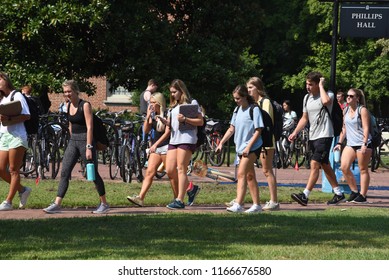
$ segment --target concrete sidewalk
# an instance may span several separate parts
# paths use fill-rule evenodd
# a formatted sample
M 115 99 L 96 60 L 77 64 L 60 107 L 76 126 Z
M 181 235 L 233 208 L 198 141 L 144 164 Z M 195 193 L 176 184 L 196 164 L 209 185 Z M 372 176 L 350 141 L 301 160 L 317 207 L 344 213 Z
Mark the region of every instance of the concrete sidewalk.
M 362 204 L 342 203 L 336 206 L 328 206 L 323 203 L 317 203 L 311 202 L 305 207 L 295 203 L 281 203 L 281 211 L 324 211 L 327 209 L 339 209 L 339 211 L 352 211 L 353 208 L 389 208 L 389 170 L 384 169 L 380 169 L 375 172 L 371 173 L 371 187 L 368 193 L 368 204 Z M 0 212 L 0 220 L 5 219 L 36 219 L 59 218 L 86 217 L 104 217 L 108 215 L 156 214 L 169 212 L 173 211 L 163 207 L 138 207 L 130 205 L 127 207 L 115 207 L 110 210 L 108 214 L 98 215 L 91 213 L 94 209 L 84 207 L 71 209 L 63 209 L 62 213 L 56 214 L 46 214 L 40 209 L 31 209 L 7 211 Z M 305 169 L 295 170 L 291 168 L 287 169 L 277 169 L 276 174 L 279 186 L 299 186 L 304 187 L 309 175 L 310 170 Z M 181 210 L 172 210 L 186 213 L 227 213 L 225 205 L 195 205 Z M 233 183 L 232 181 L 221 177 L 216 181 L 210 178 L 197 176 L 192 173 L 190 180 L 197 183 Z M 108 166 L 100 165 L 99 171 L 104 181 L 111 181 Z M 215 168 L 211 168 L 233 176 L 234 172 L 234 167 L 225 167 Z M 266 185 L 261 169 L 257 168 L 256 173 L 259 185 Z M 72 175 L 74 179 L 82 179 L 82 175 L 79 171 L 79 165 L 76 165 Z M 155 182 L 164 182 L 169 183 L 166 176 L 164 178 L 155 180 Z M 120 178 L 116 178 L 115 182 L 124 184 Z M 321 183 L 321 176 L 318 181 Z M 246 209 L 250 206 L 246 204 Z

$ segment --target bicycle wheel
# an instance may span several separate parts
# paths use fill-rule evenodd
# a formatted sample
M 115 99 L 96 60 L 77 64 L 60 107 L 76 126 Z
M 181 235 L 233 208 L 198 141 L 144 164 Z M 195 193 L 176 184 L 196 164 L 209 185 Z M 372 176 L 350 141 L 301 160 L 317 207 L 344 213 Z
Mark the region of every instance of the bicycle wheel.
M 285 169 L 291 164 L 291 150 L 290 143 L 287 139 L 286 137 L 282 136 L 279 140 L 279 155 L 282 168 Z
M 379 149 L 379 158 L 381 166 L 387 169 L 389 169 L 389 139 L 386 140 L 380 144 Z
M 126 145 L 127 146 L 123 146 L 121 154 L 121 169 L 123 182 L 130 183 L 131 183 L 132 179 L 132 175 L 134 171 L 133 169 L 134 165 L 134 158 L 129 147 Z
M 226 147 L 224 145 L 222 149 L 223 150 L 218 153 L 214 152 L 221 141 L 222 137 L 221 135 L 215 133 L 210 136 L 209 141 L 209 146 L 208 159 L 212 166 L 218 166 L 216 167 L 222 166 L 223 162 L 224 163 L 226 151 Z
M 110 153 L 108 162 L 109 166 L 109 173 L 111 180 L 114 180 L 116 178 L 120 168 L 120 164 L 119 157 L 118 147 L 114 144 L 113 144 L 109 146 L 109 149 Z
M 61 159 L 60 154 L 60 152 L 58 148 L 57 143 L 55 139 L 50 139 L 48 142 L 48 146 L 49 150 L 47 154 L 47 165 L 48 169 L 47 169 L 51 174 L 51 179 L 55 179 L 57 176 L 59 171 Z
M 372 149 L 372 154 L 370 159 L 369 166 L 371 170 L 371 172 L 373 172 L 377 169 L 378 169 L 380 162 L 379 147 L 377 147 Z
M 139 160 L 141 168 L 143 168 L 145 165 L 147 161 L 147 156 L 146 149 L 150 148 L 149 147 L 148 142 L 149 144 L 150 134 L 148 133 L 144 133 L 143 130 L 143 124 L 141 124 L 138 128 L 136 137 L 138 154 L 139 156 Z
M 29 143 L 28 148 L 25 152 L 22 165 L 20 170 L 20 174 L 24 175 L 26 177 L 36 171 L 38 159 L 39 159 L 39 155 L 36 140 L 37 139 L 33 136 L 29 136 L 28 143 Z

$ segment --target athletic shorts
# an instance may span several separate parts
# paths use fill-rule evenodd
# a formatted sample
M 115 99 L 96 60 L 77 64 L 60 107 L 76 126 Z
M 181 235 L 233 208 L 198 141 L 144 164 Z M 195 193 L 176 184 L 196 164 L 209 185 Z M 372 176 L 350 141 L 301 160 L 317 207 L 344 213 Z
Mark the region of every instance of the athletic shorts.
M 179 148 L 180 149 L 186 150 L 190 150 L 193 154 L 197 148 L 197 145 L 195 144 L 176 144 L 178 145 L 169 144 L 168 149 L 169 150 L 174 150 Z
M 22 146 L 27 149 L 28 148 L 28 144 L 27 139 L 24 139 L 20 137 L 17 137 L 7 132 L 3 134 L 2 135 L 0 139 L 0 150 L 3 151 L 8 151 L 11 149 L 15 149 Z
M 157 148 L 155 152 L 157 154 L 162 155 L 166 155 L 168 150 L 168 144 Z
M 320 138 L 315 140 L 309 141 L 309 146 L 312 153 L 312 157 L 311 160 L 314 160 L 320 163 L 323 163 L 328 164 L 329 162 L 329 155 L 333 139 L 334 138 L 331 137 L 327 138 Z
M 249 154 L 254 153 L 256 155 L 257 159 L 258 159 L 262 150 L 262 147 L 261 147 L 257 149 L 249 152 Z M 238 155 L 239 159 L 243 158 L 242 157 L 242 155 Z M 266 152 L 265 150 L 264 152 Z

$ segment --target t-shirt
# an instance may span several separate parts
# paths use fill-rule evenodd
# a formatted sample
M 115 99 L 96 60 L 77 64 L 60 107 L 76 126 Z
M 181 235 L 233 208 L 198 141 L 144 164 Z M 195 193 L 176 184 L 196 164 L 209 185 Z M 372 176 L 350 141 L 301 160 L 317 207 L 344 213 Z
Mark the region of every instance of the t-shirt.
M 24 124 L 24 122 L 20 122 L 12 125 L 4 126 L 1 123 L 0 129 L 0 133 L 5 133 L 7 132 L 16 137 L 19 137 L 26 141 L 27 137 L 27 133 Z M 25 99 L 21 93 L 17 91 L 16 92 L 14 96 L 14 101 L 18 100 L 22 103 L 21 104 L 22 109 L 20 114 L 23 115 L 30 115 L 30 113 L 28 105 Z M 6 97 L 5 96 L 1 99 L 0 104 L 5 104 L 11 102 L 11 98 L 13 91 Z
M 293 128 L 295 124 L 295 120 L 297 120 L 297 115 L 295 111 L 290 111 L 292 112 L 285 112 L 283 115 L 283 129 L 286 130 Z
M 149 100 L 151 95 L 151 92 L 149 91 L 143 91 L 140 96 L 140 114 L 145 115 L 147 114 L 147 109 L 149 104 Z
M 249 111 L 250 111 L 250 106 L 244 109 L 240 106 L 238 110 L 233 115 L 231 119 L 230 123 L 235 129 L 234 137 L 234 141 L 236 148 L 236 152 L 238 155 L 242 155 L 243 151 L 247 146 L 254 133 L 256 129 L 264 127 L 262 116 L 258 107 L 254 107 L 253 112 L 253 120 L 251 119 Z M 259 137 L 252 147 L 250 151 L 258 150 L 262 145 L 262 139 L 263 138 Z
M 182 144 L 196 144 L 197 142 L 197 126 L 193 129 L 183 130 L 179 130 L 179 122 L 177 118 L 177 116 L 179 113 L 179 109 L 180 105 L 176 105 L 169 113 L 171 126 L 171 131 L 170 140 L 169 144 L 175 145 Z M 193 99 L 191 104 L 194 104 L 199 105 L 197 101 Z M 198 113 L 200 114 L 202 113 L 201 108 L 202 107 L 198 106 Z
M 328 138 L 334 136 L 334 132 L 332 122 L 329 115 L 324 108 L 322 109 L 323 105 L 321 101 L 320 94 L 313 96 L 312 94 L 308 94 L 308 98 L 307 103 L 306 101 L 307 96 L 303 100 L 303 113 L 307 112 L 310 126 L 309 133 L 309 140 L 314 140 L 322 138 Z M 334 101 L 334 94 L 330 91 L 327 92 L 333 103 Z M 327 106 L 329 112 L 333 111 L 332 110 L 332 103 Z M 306 102 L 306 106 L 305 107 L 305 102 Z

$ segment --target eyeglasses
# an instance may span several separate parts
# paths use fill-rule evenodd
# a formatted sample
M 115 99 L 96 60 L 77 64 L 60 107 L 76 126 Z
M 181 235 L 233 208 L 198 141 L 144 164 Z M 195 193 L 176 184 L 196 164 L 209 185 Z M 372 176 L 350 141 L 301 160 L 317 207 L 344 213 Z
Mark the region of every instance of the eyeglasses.
M 352 98 L 354 98 L 355 95 L 347 95 L 347 97 Z

